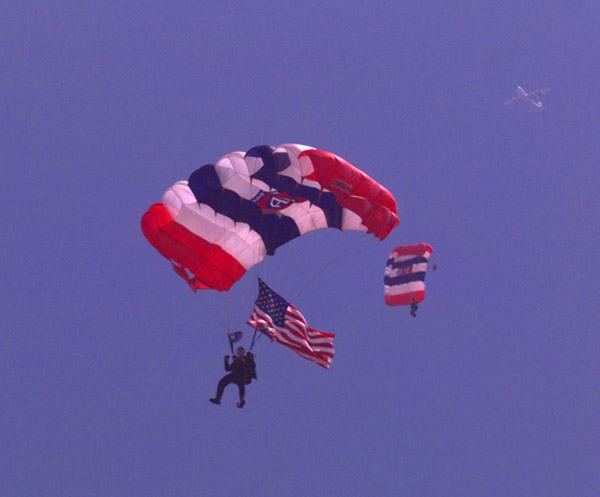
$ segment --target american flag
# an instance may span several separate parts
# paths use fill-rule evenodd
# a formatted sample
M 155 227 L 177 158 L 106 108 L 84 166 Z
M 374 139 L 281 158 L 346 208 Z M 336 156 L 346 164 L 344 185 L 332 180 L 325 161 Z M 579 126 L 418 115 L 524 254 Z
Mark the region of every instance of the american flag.
M 275 341 L 291 349 L 302 357 L 313 361 L 323 367 L 328 368 L 334 356 L 333 334 L 324 333 L 308 327 L 305 319 L 298 309 L 271 289 L 259 278 L 259 292 L 253 313 L 247 323 L 258 330 L 264 331 L 266 329 Z

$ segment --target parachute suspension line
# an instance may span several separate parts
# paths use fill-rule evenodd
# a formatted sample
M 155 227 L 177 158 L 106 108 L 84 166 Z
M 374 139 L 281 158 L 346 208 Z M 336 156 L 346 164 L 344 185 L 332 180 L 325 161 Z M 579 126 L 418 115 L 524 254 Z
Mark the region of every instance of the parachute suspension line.
M 296 261 L 301 258 L 301 255 L 307 251 L 307 246 L 312 251 L 325 246 L 325 238 L 310 236 L 307 239 L 306 236 L 317 232 L 325 228 L 317 229 L 312 228 L 307 232 L 301 233 L 288 243 L 281 245 L 275 249 L 277 255 L 275 260 L 270 260 L 273 258 L 267 255 L 262 264 L 256 265 L 261 268 L 257 270 L 257 278 L 262 274 L 266 276 L 269 282 L 279 288 L 285 287 L 291 283 L 297 288 L 297 278 L 292 268 L 296 267 Z M 283 231 L 284 224 L 276 224 L 273 234 L 273 239 L 278 240 Z M 302 183 L 295 184 L 293 195 L 295 197 L 297 190 Z M 273 266 L 283 268 L 287 270 L 279 271 L 269 266 Z M 276 262 L 278 264 L 268 264 Z M 314 243 L 318 240 L 318 244 Z
M 285 243 L 276 249 L 276 259 L 272 261 L 270 256 L 265 257 L 265 263 L 258 265 L 260 267 L 259 271 L 267 277 L 269 283 L 282 290 L 291 286 L 293 289 L 297 289 L 300 283 L 304 284 L 304 278 L 307 274 L 298 270 L 298 262 L 307 257 L 309 253 L 320 254 L 324 254 L 329 253 L 329 250 L 324 250 L 328 242 L 328 232 L 332 229 L 324 227 L 315 229 L 313 228 L 290 241 L 290 243 Z M 283 225 L 277 225 L 274 238 L 278 238 Z M 277 267 L 282 268 L 286 270 L 276 270 Z M 299 185 L 295 185 L 297 190 Z M 334 254 L 331 258 L 336 258 Z M 268 264 L 276 262 L 278 264 Z
M 253 297 L 255 281 L 252 277 L 252 267 L 245 276 L 234 285 L 231 291 L 223 292 L 226 304 L 224 310 L 226 317 L 227 332 L 234 330 L 240 329 L 245 322 L 252 310 L 254 299 Z
M 343 254 L 346 256 L 350 253 L 355 253 L 363 249 L 376 241 L 368 237 L 365 237 L 360 240 L 360 243 L 352 239 L 344 240 L 343 243 L 340 241 L 329 256 L 323 267 L 309 280 L 302 285 L 297 287 L 297 291 L 292 297 L 294 300 L 300 296 L 310 287 L 313 282 L 325 272 L 337 264 L 341 262 L 344 257 L 339 254 Z
M 236 306 L 234 301 L 234 292 L 230 290 L 226 292 L 226 311 L 227 326 L 226 331 L 228 332 L 232 331 L 232 326 L 236 327 L 237 321 L 236 316 L 232 316 L 233 308 L 235 311 Z M 222 226 L 224 227 L 225 238 L 224 242 L 231 243 L 232 237 L 227 229 L 225 229 L 226 225 L 226 222 L 223 222 Z M 237 254 L 240 251 L 242 242 L 233 236 L 233 240 L 236 241 L 234 250 Z M 233 350 L 231 338 L 230 339 L 230 345 L 233 355 Z
M 228 292 L 232 297 L 233 310 L 229 311 L 233 314 L 233 326 L 237 329 L 241 328 L 242 320 L 242 314 L 248 312 L 248 304 L 246 296 L 247 295 L 248 281 L 244 282 L 244 277 L 243 277 L 235 283 L 233 288 Z M 240 253 L 250 250 L 254 251 L 254 247 L 249 246 L 247 242 L 241 238 L 237 238 L 237 245 L 236 247 Z M 241 208 L 243 198 L 239 197 L 240 206 Z M 235 220 L 234 223 L 237 227 L 238 224 Z M 251 183 L 252 178 L 249 178 Z
M 257 330 L 255 327 L 252 340 L 251 345 L 249 349 L 251 352 L 255 344 L 262 335 L 261 333 L 258 337 L 257 339 Z
M 247 270 L 242 278 L 235 283 L 232 289 L 228 292 L 232 297 L 233 308 L 229 311 L 233 316 L 234 320 L 233 325 L 236 329 L 242 327 L 245 323 L 252 311 L 256 294 L 256 279 L 259 269 L 265 261 L 264 260 L 257 264 L 254 264 Z M 245 244 L 241 240 L 238 244 L 243 245 L 243 250 L 248 250 L 252 253 L 256 254 L 260 252 L 264 246 L 263 238 L 257 238 L 250 244 Z
M 229 291 L 225 292 L 226 298 L 226 311 L 227 331 L 241 328 L 247 318 L 246 314 L 250 313 L 254 300 L 248 296 L 253 294 L 254 281 L 248 275 L 244 275 L 241 279 L 237 281 Z M 262 240 L 255 240 L 250 246 L 247 240 L 237 236 L 228 236 L 227 230 L 224 230 L 226 234 L 226 241 L 234 247 L 233 252 L 240 253 L 247 251 L 253 252 L 257 245 L 263 244 Z M 258 264 L 251 267 L 247 272 L 261 264 Z M 227 223 L 223 223 L 224 229 Z M 233 222 L 237 225 L 237 221 Z
M 278 240 L 281 233 L 282 224 L 279 223 L 275 225 L 275 231 L 274 229 L 272 240 Z M 282 252 L 285 252 L 284 248 L 286 244 L 285 245 L 275 248 L 275 253 L 280 255 L 274 257 L 278 257 L 280 260 Z M 271 262 L 271 259 L 275 256 L 267 254 L 263 260 L 263 264 L 258 265 L 267 265 Z M 261 218 L 261 224 L 264 229 L 264 223 L 266 223 L 266 219 Z M 277 184 L 279 181 L 279 173 L 277 173 Z M 280 283 L 276 278 L 275 280 L 276 283 Z M 289 267 L 288 263 L 285 267 Z M 272 276 L 269 280 L 273 280 Z M 281 264 L 282 260 L 279 261 Z M 271 189 L 276 189 L 272 187 Z
M 238 283 L 242 283 L 239 288 L 238 299 L 236 313 L 236 319 L 235 326 L 238 328 L 245 323 L 252 311 L 256 295 L 256 278 L 253 278 L 251 270 L 261 265 L 259 264 L 250 269 L 250 274 L 244 279 L 244 278 Z
M 205 302 L 201 294 L 199 300 L 199 301 L 204 311 L 209 314 L 218 327 L 223 327 L 224 323 L 222 316 L 220 317 L 215 311 L 215 306 Z M 204 292 L 201 289 L 200 292 Z
M 226 317 L 226 330 L 227 332 L 231 331 L 230 324 L 230 309 L 229 311 L 230 305 L 230 297 L 229 292 L 226 292 L 225 300 L 226 304 L 226 313 L 225 311 Z

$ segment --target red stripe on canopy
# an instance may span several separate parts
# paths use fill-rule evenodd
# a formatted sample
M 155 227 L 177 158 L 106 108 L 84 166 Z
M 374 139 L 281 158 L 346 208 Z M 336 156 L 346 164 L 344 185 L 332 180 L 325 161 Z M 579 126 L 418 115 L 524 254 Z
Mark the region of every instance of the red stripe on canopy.
M 214 289 L 220 291 L 229 290 L 233 284 L 241 278 L 245 272 L 244 267 L 231 255 L 218 246 L 207 241 L 176 222 L 161 202 L 152 205 L 141 219 L 141 229 L 147 239 L 163 256 L 176 264 L 174 268 L 177 273 L 186 280 L 192 289 Z M 186 278 L 185 269 L 194 275 Z
M 316 149 L 310 149 L 302 152 L 299 156 L 306 156 L 311 159 L 318 181 L 323 187 L 331 191 L 340 205 L 356 213 L 363 220 L 363 224 L 377 237 L 382 240 L 387 237 L 393 228 L 399 224 L 397 205 L 394 197 L 388 190 L 356 167 L 333 153 Z

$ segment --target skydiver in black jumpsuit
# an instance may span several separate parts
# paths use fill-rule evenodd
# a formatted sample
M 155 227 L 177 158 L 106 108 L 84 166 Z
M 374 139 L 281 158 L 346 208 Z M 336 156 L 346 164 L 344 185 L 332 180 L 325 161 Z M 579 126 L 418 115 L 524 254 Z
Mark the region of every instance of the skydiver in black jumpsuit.
M 231 364 L 229 364 L 229 356 L 224 356 L 224 366 L 226 371 L 231 372 L 220 379 L 217 388 L 216 397 L 208 400 L 213 403 L 219 405 L 224 392 L 225 387 L 232 383 L 238 384 L 239 394 L 239 401 L 236 406 L 241 409 L 245 404 L 245 385 L 250 383 L 253 378 L 257 379 L 256 370 L 256 365 L 254 359 L 255 356 L 249 351 L 246 355 L 243 347 L 239 347 L 236 352 L 236 356 L 234 356 Z

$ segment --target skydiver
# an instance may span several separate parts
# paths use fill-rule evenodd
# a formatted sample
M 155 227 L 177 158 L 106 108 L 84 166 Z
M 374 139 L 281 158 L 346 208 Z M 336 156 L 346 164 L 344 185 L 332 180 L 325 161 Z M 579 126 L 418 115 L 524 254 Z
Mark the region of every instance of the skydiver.
M 418 306 L 413 298 L 410 308 L 411 310 L 410 312 L 413 317 L 416 317 L 417 315 L 416 313 L 418 309 Z
M 241 409 L 245 404 L 245 385 L 250 384 L 252 379 L 257 379 L 256 370 L 256 365 L 254 359 L 255 355 L 250 352 L 246 353 L 244 347 L 238 347 L 235 355 L 231 364 L 229 364 L 229 355 L 224 356 L 224 367 L 229 373 L 220 379 L 218 383 L 216 397 L 208 399 L 210 402 L 219 405 L 224 392 L 225 387 L 233 382 L 238 385 L 239 393 L 239 401 L 236 406 Z

